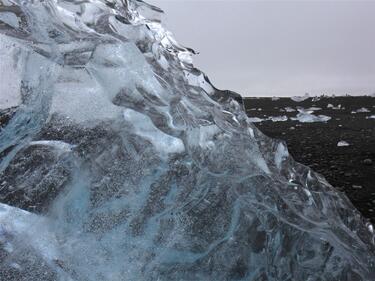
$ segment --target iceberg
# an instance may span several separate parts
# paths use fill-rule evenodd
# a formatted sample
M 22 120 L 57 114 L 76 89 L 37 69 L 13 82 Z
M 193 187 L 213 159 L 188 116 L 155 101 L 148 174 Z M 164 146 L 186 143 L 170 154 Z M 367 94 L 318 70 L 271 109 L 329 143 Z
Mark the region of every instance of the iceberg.
M 320 175 L 293 160 L 283 142 L 268 138 L 257 129 L 245 113 L 241 98 L 237 93 L 215 89 L 206 75 L 192 65 L 194 51 L 178 44 L 160 22 L 162 10 L 143 1 L 129 0 L 0 0 L 0 54 L 8 54 L 6 61 L 0 61 L 1 75 L 7 75 L 7 85 L 1 85 L 0 156 L 0 280 L 118 281 L 151 280 L 246 280 L 375 281 L 375 247 L 373 227 L 354 207 L 344 194 L 336 190 Z

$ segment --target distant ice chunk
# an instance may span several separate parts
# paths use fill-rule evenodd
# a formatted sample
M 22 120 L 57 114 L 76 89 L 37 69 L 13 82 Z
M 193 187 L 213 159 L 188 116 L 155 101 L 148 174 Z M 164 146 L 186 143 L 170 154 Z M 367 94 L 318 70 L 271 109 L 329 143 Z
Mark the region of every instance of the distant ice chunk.
M 296 121 L 298 121 L 302 123 L 307 123 L 322 122 L 326 122 L 330 120 L 331 118 L 331 117 L 324 115 L 316 115 L 309 113 L 298 113 L 296 117 L 292 117 L 289 119 Z
M 299 112 L 296 117 L 292 117 L 289 119 L 296 121 L 298 121 L 302 123 L 307 123 L 322 122 L 326 122 L 330 120 L 332 118 L 331 117 L 324 115 L 314 115 L 313 113 L 316 108 L 312 108 L 304 109 L 303 107 L 299 107 L 297 108 Z
M 253 123 L 258 123 L 263 121 L 266 120 L 258 117 L 249 117 L 248 120 Z
M 271 116 L 266 120 L 269 120 L 273 122 L 283 122 L 288 120 L 288 117 L 284 115 L 282 116 Z
M 295 96 L 291 97 L 292 100 L 296 102 L 301 102 L 308 99 L 309 97 L 310 99 L 310 95 L 307 93 L 303 96 Z
M 371 111 L 364 107 L 361 108 L 356 110 L 355 112 L 358 113 L 367 113 Z
M 342 140 L 338 142 L 337 145 L 339 147 L 343 147 L 351 145 L 347 142 L 343 140 Z
M 290 107 L 285 107 L 285 111 L 288 112 L 295 112 L 296 110 Z
M 318 111 L 323 109 L 319 107 L 311 107 L 305 110 L 308 111 Z
M 329 104 L 328 103 L 327 108 L 330 108 L 334 110 L 338 110 L 342 109 L 342 108 L 341 104 L 340 104 L 336 106 L 332 105 L 333 104 Z
M 278 122 L 283 122 L 288 120 L 288 117 L 284 115 L 285 116 L 272 116 L 265 118 L 254 117 L 250 117 L 247 119 L 251 122 L 256 123 L 267 121 Z

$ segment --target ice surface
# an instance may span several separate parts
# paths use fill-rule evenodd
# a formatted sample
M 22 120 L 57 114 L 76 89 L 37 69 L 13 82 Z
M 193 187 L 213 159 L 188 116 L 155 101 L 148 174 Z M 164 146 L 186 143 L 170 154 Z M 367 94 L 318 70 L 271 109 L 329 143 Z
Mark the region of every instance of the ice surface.
M 15 101 L 4 105 L 7 118 L 0 128 L 0 280 L 34 281 L 41 280 L 107 281 L 126 280 L 246 280 L 375 281 L 375 250 L 373 229 L 342 193 L 338 192 L 320 175 L 293 160 L 282 142 L 267 138 L 252 123 L 245 113 L 240 96 L 230 91 L 220 91 L 213 86 L 205 75 L 191 64 L 192 51 L 178 44 L 160 23 L 160 10 L 141 1 L 61 0 L 28 1 L 0 0 L 0 33 L 10 44 L 1 45 L 0 54 L 17 54 L 17 65 L 6 55 L 6 63 L 1 62 L 1 73 L 7 73 L 9 80 L 0 90 L 10 96 L 19 96 Z

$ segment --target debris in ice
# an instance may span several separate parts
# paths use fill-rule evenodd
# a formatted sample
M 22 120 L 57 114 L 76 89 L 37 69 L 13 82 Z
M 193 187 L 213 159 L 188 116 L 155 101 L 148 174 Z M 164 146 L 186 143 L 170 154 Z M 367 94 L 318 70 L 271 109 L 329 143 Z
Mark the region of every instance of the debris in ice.
M 46 262 L 51 262 L 59 258 L 56 238 L 53 233 L 49 233 L 48 226 L 46 219 L 20 209 L 0 203 L 0 242 L 3 243 L 8 239 L 7 237 L 13 237 L 24 240 L 24 242 L 28 244 L 44 258 Z M 13 252 L 13 245 L 5 244 L 5 248 L 9 253 Z
M 169 135 L 165 133 L 156 127 L 148 116 L 138 112 L 131 109 L 125 109 L 123 114 L 125 120 L 129 125 L 133 127 L 134 132 L 138 135 L 151 142 L 156 150 L 158 151 L 165 157 L 172 153 L 181 153 L 185 150 L 183 142 L 178 138 Z
M 296 102 L 301 102 L 311 97 L 310 96 L 308 93 L 304 93 L 306 94 L 303 96 L 295 96 L 291 97 L 292 100 Z
M 20 270 L 22 269 L 20 265 L 17 263 L 11 263 L 10 266 L 11 267 L 15 269 Z
M 338 142 L 337 145 L 339 147 L 343 147 L 351 145 L 347 142 L 343 140 L 342 140 Z

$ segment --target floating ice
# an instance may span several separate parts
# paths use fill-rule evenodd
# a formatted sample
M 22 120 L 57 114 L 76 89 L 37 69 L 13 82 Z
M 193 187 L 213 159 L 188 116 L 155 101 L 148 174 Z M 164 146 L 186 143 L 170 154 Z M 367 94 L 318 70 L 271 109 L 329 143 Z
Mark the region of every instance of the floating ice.
M 369 115 L 371 116 L 367 116 L 366 119 L 375 119 L 375 115 Z
M 343 140 L 342 140 L 338 142 L 337 145 L 339 147 L 343 147 L 351 145 L 347 142 Z
M 336 106 L 331 105 L 333 104 L 329 104 L 328 103 L 327 108 L 330 108 L 334 110 L 338 110 L 343 109 L 341 105 L 342 104 L 340 104 Z
M 322 108 L 316 107 L 311 107 L 306 110 L 308 111 L 318 111 L 322 110 Z
M 331 117 L 324 115 L 316 115 L 312 114 L 316 108 L 313 108 L 305 109 L 301 107 L 299 107 L 297 108 L 299 112 L 296 117 L 292 117 L 289 119 L 296 121 L 298 121 L 302 123 L 307 123 L 322 122 L 326 122 L 330 120 L 332 118 Z M 319 109 L 320 108 L 316 109 L 319 110 Z
M 310 95 L 307 93 L 306 92 L 304 96 L 295 96 L 291 97 L 292 100 L 296 102 L 301 102 L 310 98 Z
M 315 96 L 312 98 L 312 102 L 316 102 L 322 100 L 320 99 L 324 98 L 324 94 L 323 96 Z
M 361 108 L 356 110 L 355 112 L 358 113 L 367 113 L 371 111 L 364 107 Z
M 279 122 L 283 122 L 288 120 L 288 117 L 284 115 L 285 116 L 272 116 L 265 118 L 253 117 L 249 117 L 248 120 L 253 123 L 258 123 L 266 121 Z
M 270 139 L 262 134 L 245 114 L 240 96 L 230 91 L 220 91 L 211 84 L 206 76 L 190 64 L 193 51 L 178 44 L 160 23 L 160 10 L 141 1 L 61 0 L 28 1 L 0 0 L 0 32 L 11 44 L 1 45 L 0 54 L 14 53 L 18 64 L 1 64 L 1 73 L 10 72 L 8 84 L 0 88 L 2 94 L 20 95 L 11 103 L 7 103 L 6 118 L 1 118 L 0 151 L 0 279 L 10 281 L 67 280 L 71 281 L 196 280 L 248 280 L 375 281 L 375 248 L 373 231 L 343 193 L 338 192 L 320 175 L 293 160 L 282 142 Z M 312 114 L 299 112 L 310 118 Z
M 324 115 L 316 115 L 309 113 L 298 113 L 296 117 L 292 117 L 289 119 L 296 121 L 298 121 L 302 123 L 307 123 L 322 122 L 326 122 L 330 120 L 331 118 L 331 117 Z
M 288 112 L 295 112 L 296 110 L 290 107 L 285 107 L 285 111 Z
M 248 120 L 253 123 L 259 123 L 265 121 L 265 119 L 257 117 L 249 117 Z
M 288 120 L 288 117 L 284 115 L 282 116 L 271 116 L 267 119 L 273 122 L 283 122 Z

